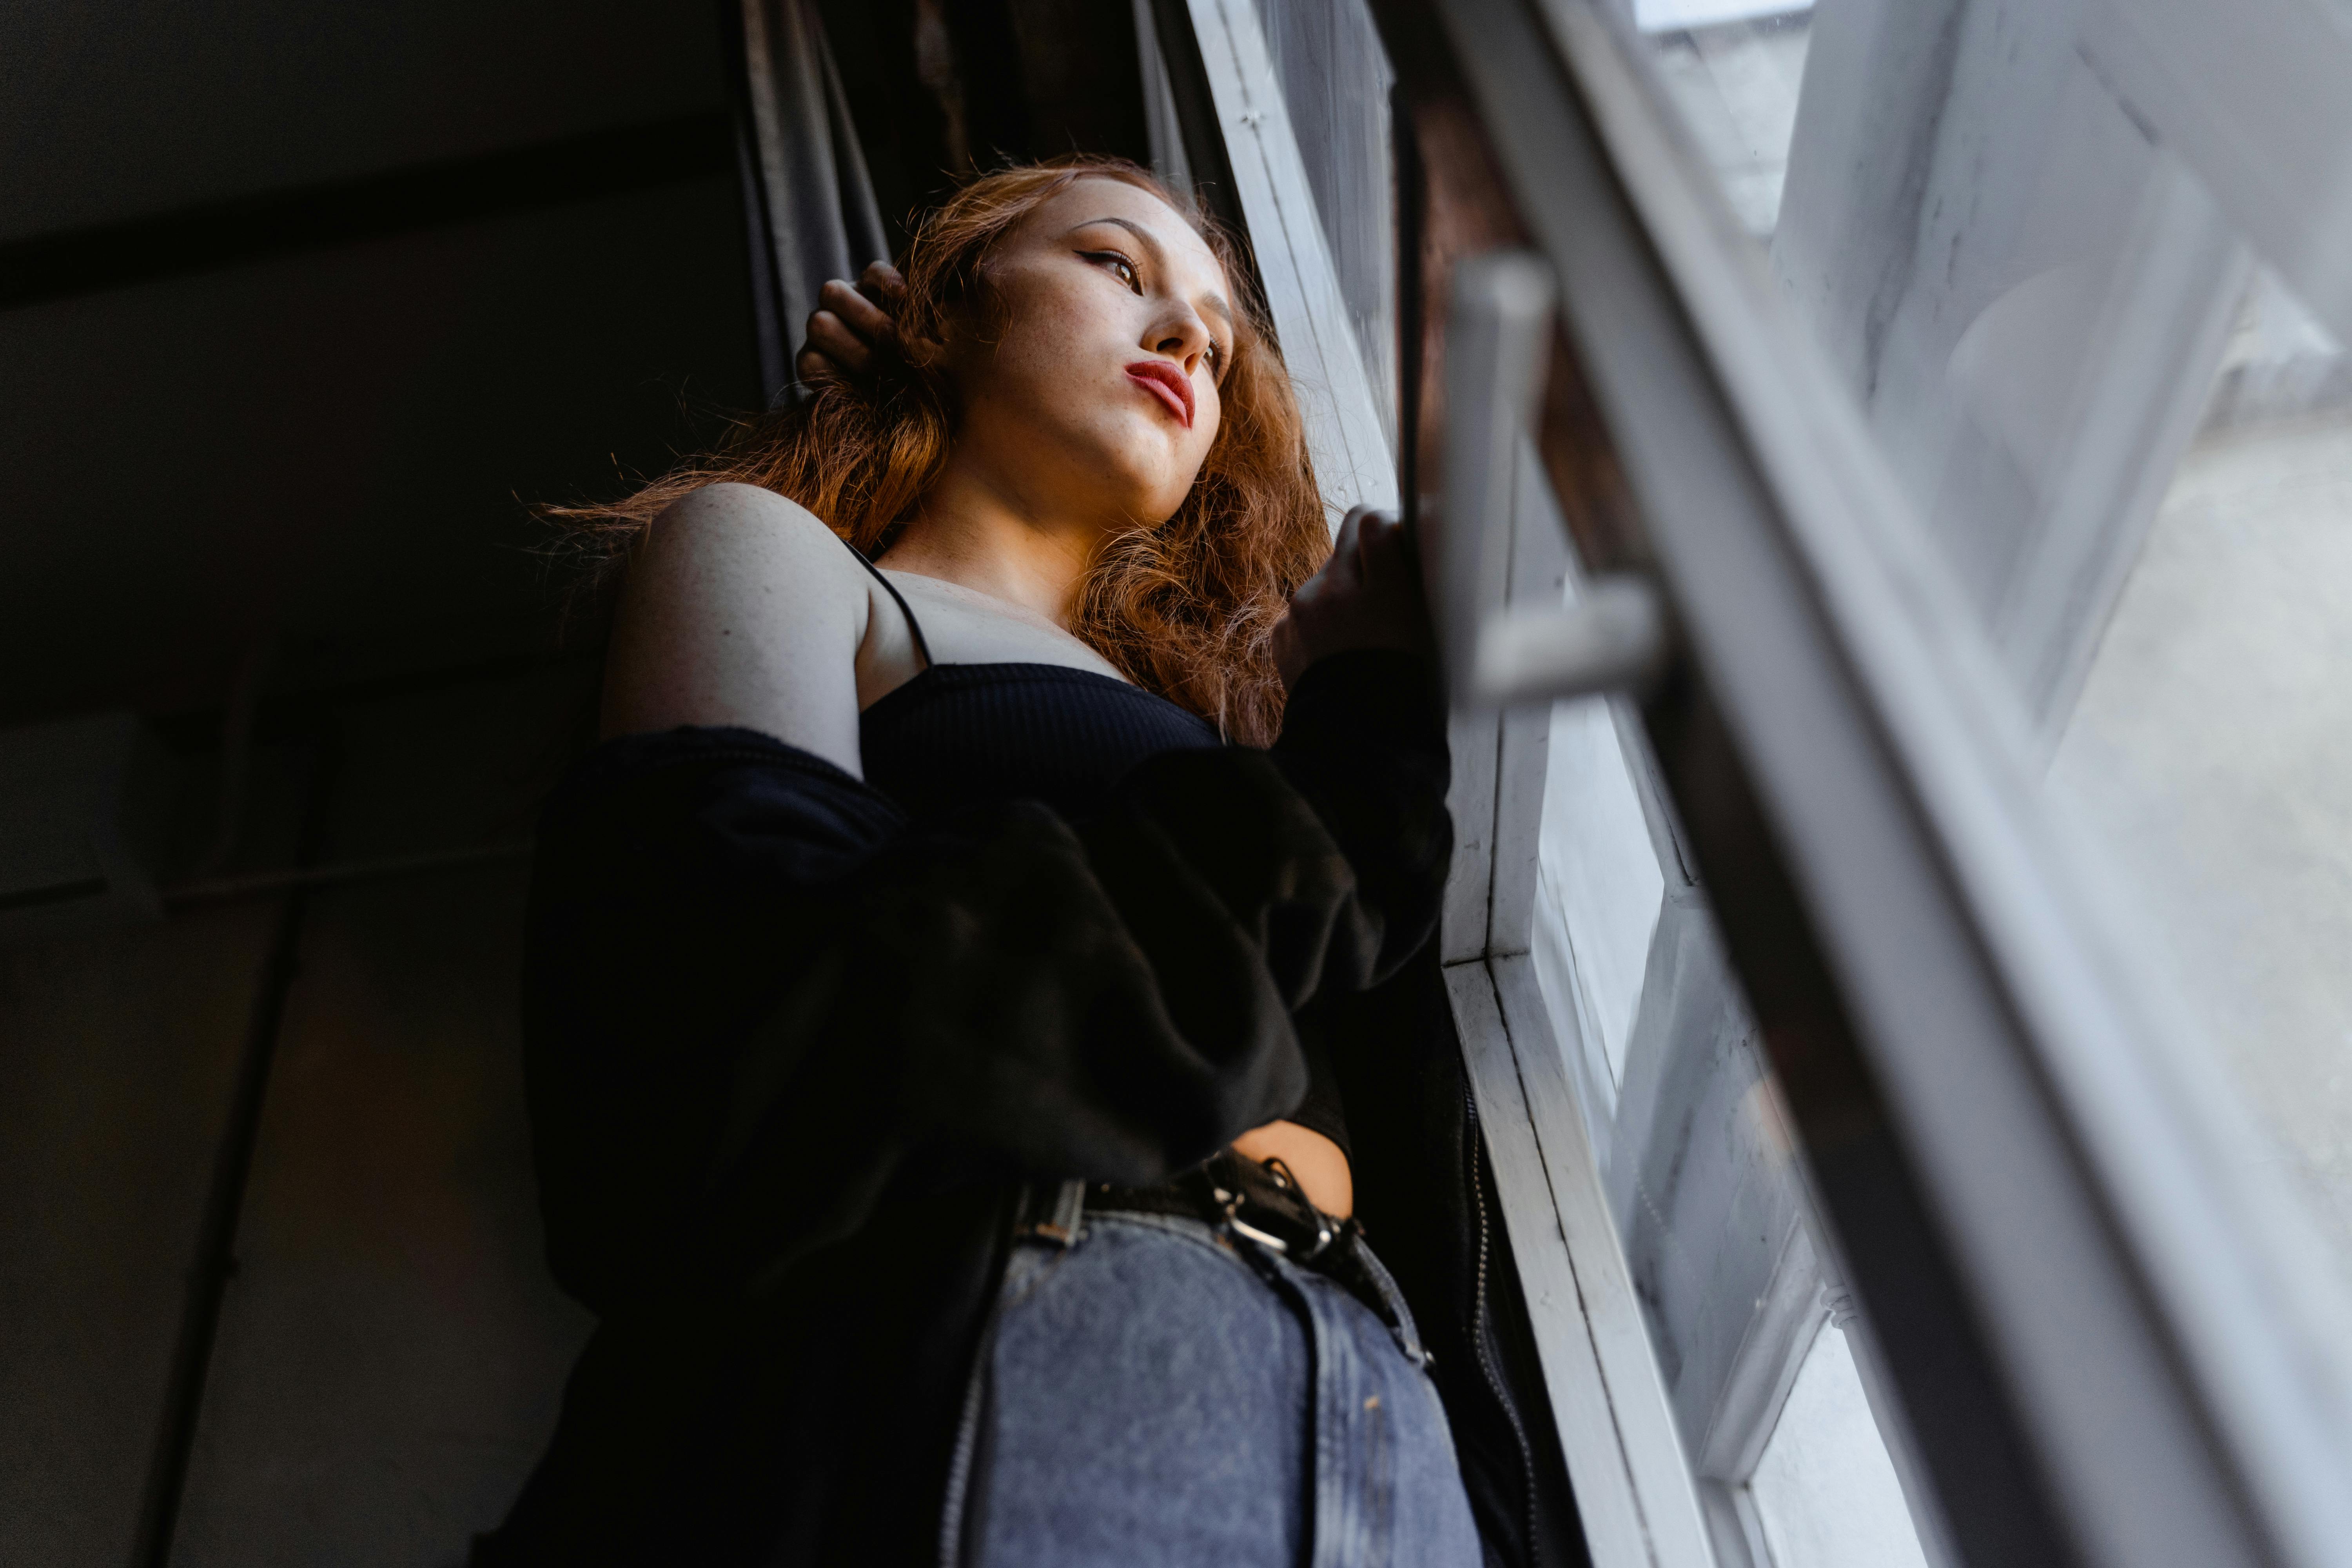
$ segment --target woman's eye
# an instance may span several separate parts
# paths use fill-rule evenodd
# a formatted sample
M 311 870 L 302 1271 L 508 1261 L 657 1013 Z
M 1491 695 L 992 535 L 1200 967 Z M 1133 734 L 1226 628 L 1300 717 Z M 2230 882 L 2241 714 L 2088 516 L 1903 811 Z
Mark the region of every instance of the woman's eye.
M 1134 291 L 1139 292 L 1139 278 L 1132 263 L 1126 258 L 1115 252 L 1087 253 L 1087 258 L 1105 267 L 1126 286 Z

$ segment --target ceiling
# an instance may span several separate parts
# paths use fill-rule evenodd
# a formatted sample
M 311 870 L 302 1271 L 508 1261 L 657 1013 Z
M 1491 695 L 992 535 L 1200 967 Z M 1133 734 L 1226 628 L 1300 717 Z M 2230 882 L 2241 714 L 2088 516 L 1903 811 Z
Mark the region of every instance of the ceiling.
M 0 725 L 115 706 L 163 715 L 219 707 L 251 648 L 270 647 L 273 691 L 534 656 L 551 647 L 563 583 L 546 569 L 530 503 L 608 495 L 702 439 L 756 393 L 744 246 L 732 170 L 706 154 L 611 180 L 639 127 L 692 129 L 699 116 L 723 140 L 724 87 L 713 7 L 604 0 L 476 0 L 332 8 L 268 0 L 170 5 L 100 2 L 0 9 L 0 255 L 64 255 L 63 282 L 32 302 L 0 300 Z M 309 227 L 323 203 L 382 221 Z

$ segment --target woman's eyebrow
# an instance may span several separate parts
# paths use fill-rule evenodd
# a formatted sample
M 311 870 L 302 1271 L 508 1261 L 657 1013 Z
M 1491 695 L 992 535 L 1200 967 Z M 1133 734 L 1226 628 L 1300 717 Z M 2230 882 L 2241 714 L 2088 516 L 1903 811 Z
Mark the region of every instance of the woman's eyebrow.
M 1159 238 L 1143 226 L 1130 220 L 1116 216 L 1102 216 L 1073 226 L 1073 229 L 1098 225 L 1118 226 L 1132 234 L 1148 251 L 1155 264 L 1165 266 L 1167 252 Z M 1202 302 L 1221 317 L 1230 331 L 1233 325 L 1233 312 L 1223 296 L 1213 290 L 1203 295 Z

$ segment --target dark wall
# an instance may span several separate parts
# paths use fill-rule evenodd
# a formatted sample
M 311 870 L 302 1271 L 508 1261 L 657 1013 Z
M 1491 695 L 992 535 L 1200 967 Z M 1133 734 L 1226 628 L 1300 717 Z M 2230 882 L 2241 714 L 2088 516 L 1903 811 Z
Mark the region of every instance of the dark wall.
M 594 699 L 593 626 L 565 657 L 557 634 L 565 595 L 530 503 L 610 494 L 709 435 L 712 411 L 755 398 L 745 258 L 712 7 L 653 0 L 453 0 L 328 7 L 280 0 L 100 4 L 0 9 L 0 727 L 110 708 L 144 714 L 179 763 L 179 826 L 154 868 L 168 883 L 209 889 L 146 923 L 0 949 L 0 1563 L 118 1568 L 128 1563 L 447 1564 L 501 1515 L 546 1434 L 586 1320 L 544 1277 L 517 1077 L 514 996 L 525 868 L 511 847 Z M 213 1186 L 257 1039 L 273 1048 L 215 1336 L 184 1339 Z M 314 858 L 362 866 L 477 849 L 488 858 L 320 886 L 289 928 L 289 893 L 236 881 L 288 870 L 307 806 L 323 819 Z M 215 857 L 230 709 L 255 700 L 259 727 L 226 858 Z M 179 1489 L 175 1528 L 141 1542 L 160 1477 Z M 165 1429 L 171 1390 L 203 1385 L 184 1442 Z

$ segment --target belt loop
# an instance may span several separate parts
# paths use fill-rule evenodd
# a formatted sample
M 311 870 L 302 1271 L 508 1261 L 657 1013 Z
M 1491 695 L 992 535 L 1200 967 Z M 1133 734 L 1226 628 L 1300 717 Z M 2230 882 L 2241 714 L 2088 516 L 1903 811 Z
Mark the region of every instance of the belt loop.
M 1060 1182 L 1055 1190 L 1052 1207 L 1048 1217 L 1032 1220 L 1021 1226 L 1019 1234 L 1024 1237 L 1045 1240 L 1064 1248 L 1070 1247 L 1077 1239 L 1083 1213 L 1086 1184 L 1078 1179 Z M 1039 1189 L 1034 1184 L 1025 1190 L 1024 1208 L 1034 1214 L 1029 1203 Z
M 1086 1183 L 1076 1179 L 1061 1182 L 1055 1201 L 1052 1224 L 1061 1231 L 1063 1246 L 1073 1245 L 1078 1237 L 1084 1205 Z

